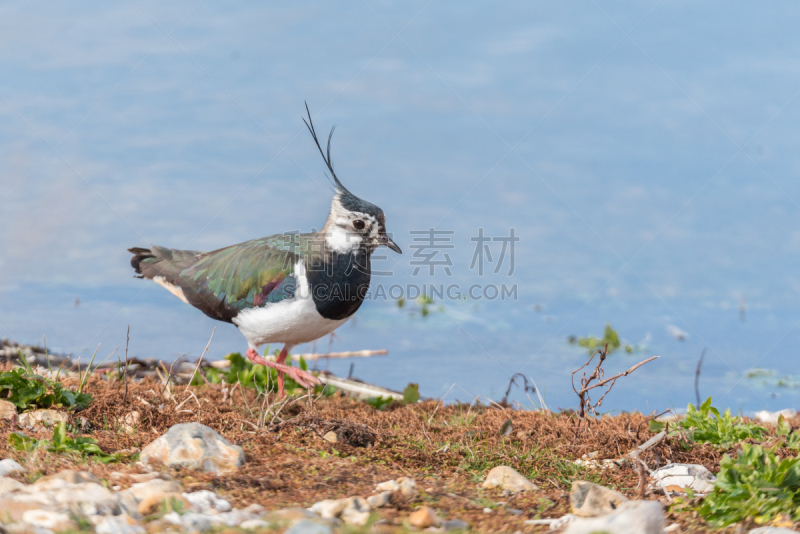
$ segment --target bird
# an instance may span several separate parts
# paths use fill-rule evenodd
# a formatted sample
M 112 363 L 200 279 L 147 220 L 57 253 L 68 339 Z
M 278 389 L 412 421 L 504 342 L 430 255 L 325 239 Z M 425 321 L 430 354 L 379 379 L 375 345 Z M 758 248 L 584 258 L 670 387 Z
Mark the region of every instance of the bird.
M 327 143 L 327 154 L 323 151 L 306 103 L 307 120 L 303 120 L 333 180 L 333 194 L 327 219 L 321 230 L 308 233 L 289 232 L 256 239 L 208 252 L 175 249 L 159 246 L 129 248 L 131 264 L 138 278 L 151 280 L 213 319 L 234 324 L 243 335 L 248 345 L 246 356 L 251 362 L 271 367 L 277 370 L 279 398 L 284 396 L 284 374 L 288 375 L 306 389 L 320 383 L 317 377 L 301 369 L 284 365 L 289 351 L 297 345 L 318 339 L 333 332 L 357 312 L 368 292 L 371 274 L 371 256 L 378 247 L 385 246 L 399 254 L 401 250 L 387 232 L 385 215 L 381 208 L 356 196 L 345 187 L 335 173 L 331 157 L 331 141 L 336 125 L 331 128 Z M 282 342 L 283 347 L 275 361 L 264 359 L 257 351 L 262 345 Z

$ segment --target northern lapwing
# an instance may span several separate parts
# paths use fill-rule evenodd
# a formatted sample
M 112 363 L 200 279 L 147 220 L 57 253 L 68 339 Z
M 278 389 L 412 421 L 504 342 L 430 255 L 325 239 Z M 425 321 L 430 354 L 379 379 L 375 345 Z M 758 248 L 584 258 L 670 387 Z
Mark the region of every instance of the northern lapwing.
M 210 252 L 179 250 L 158 246 L 128 249 L 134 255 L 130 262 L 139 278 L 151 279 L 185 302 L 199 309 L 209 317 L 236 325 L 248 343 L 247 358 L 253 362 L 277 369 L 279 393 L 283 397 L 284 372 L 305 388 L 320 382 L 310 373 L 284 364 L 289 350 L 298 344 L 310 342 L 329 334 L 347 321 L 360 307 L 370 286 L 371 256 L 377 247 L 385 246 L 398 253 L 402 251 L 386 233 L 384 213 L 379 207 L 355 196 L 341 183 L 334 171 L 330 154 L 330 144 L 335 126 L 329 134 L 326 154 L 321 147 L 307 105 L 308 121 L 303 119 L 334 181 L 334 193 L 327 221 L 320 232 L 279 234 L 249 241 Z M 259 356 L 257 348 L 268 343 L 284 343 L 276 362 Z

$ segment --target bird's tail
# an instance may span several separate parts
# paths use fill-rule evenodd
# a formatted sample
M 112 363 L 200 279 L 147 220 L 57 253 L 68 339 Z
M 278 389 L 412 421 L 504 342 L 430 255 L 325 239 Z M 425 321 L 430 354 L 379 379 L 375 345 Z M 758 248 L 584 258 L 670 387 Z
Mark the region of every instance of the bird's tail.
M 152 279 L 156 276 L 162 276 L 172 283 L 178 283 L 174 279 L 179 276 L 181 272 L 194 264 L 201 253 L 196 251 L 172 249 L 153 245 L 150 249 L 134 247 L 127 250 L 132 253 L 131 264 L 139 278 Z
M 141 263 L 146 260 L 156 259 L 156 257 L 151 250 L 139 247 L 134 247 L 127 250 L 135 255 L 131 259 L 131 265 L 137 274 L 138 279 L 146 277 L 143 273 Z

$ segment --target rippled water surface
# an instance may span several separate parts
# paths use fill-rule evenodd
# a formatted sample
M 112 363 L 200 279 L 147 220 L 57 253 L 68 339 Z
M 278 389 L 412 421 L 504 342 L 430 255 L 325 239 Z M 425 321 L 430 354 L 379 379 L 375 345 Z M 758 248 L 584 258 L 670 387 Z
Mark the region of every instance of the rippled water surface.
M 534 379 L 550 408 L 574 406 L 569 378 L 587 354 L 566 342 L 569 335 L 600 334 L 609 321 L 630 344 L 647 345 L 646 352 L 613 354 L 607 372 L 623 370 L 651 354 L 662 357 L 618 383 L 603 408 L 661 410 L 693 401 L 695 362 L 707 346 L 700 393 L 736 410 L 778 409 L 797 404 L 797 337 L 800 318 L 800 199 L 798 6 L 789 2 L 747 6 L 682 2 L 464 4 L 442 0 L 424 2 L 267 5 L 262 3 L 152 2 L 61 4 L 5 2 L 0 16 L 0 335 L 33 344 L 46 335 L 49 347 L 87 357 L 99 343 L 102 356 L 123 344 L 130 324 L 132 355 L 167 358 L 199 356 L 216 325 L 211 357 L 247 348 L 235 327 L 210 320 L 154 284 L 132 278 L 127 247 L 151 245 L 208 250 L 272 233 L 321 227 L 332 192 L 321 161 L 300 119 L 306 99 L 321 131 L 338 124 L 332 151 L 337 174 L 352 191 L 381 206 L 404 255 L 385 252 L 374 267 L 394 273 L 374 280 L 388 288 L 393 284 L 517 285 L 516 300 L 439 299 L 424 318 L 415 304 L 373 299 L 331 339 L 298 351 L 389 349 L 390 356 L 329 362 L 331 371 L 354 376 L 396 389 L 417 381 L 423 395 L 471 401 L 476 394 L 499 399 L 516 371 Z M 414 272 L 411 231 L 451 230 L 450 271 Z M 471 266 L 480 227 L 488 237 L 519 236 L 511 276 L 509 255 L 498 274 L 488 260 L 483 277 Z M 489 242 L 496 265 L 502 243 Z M 519 390 L 511 398 L 532 404 Z M 748 379 L 751 368 L 769 370 Z

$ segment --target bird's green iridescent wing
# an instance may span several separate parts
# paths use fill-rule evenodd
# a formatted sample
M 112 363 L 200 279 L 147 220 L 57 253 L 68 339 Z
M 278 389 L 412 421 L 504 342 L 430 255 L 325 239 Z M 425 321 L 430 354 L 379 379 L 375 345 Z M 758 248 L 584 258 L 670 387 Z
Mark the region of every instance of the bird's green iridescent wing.
M 133 259 L 138 272 L 148 278 L 163 276 L 166 281 L 180 288 L 188 302 L 213 318 L 229 322 L 242 310 L 278 302 L 294 296 L 295 290 L 294 268 L 298 260 L 306 257 L 313 248 L 313 234 L 283 234 L 254 240 L 210 252 L 202 253 L 154 247 L 141 253 Z

